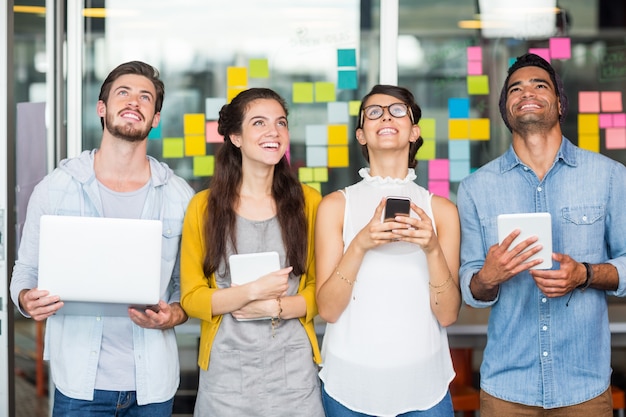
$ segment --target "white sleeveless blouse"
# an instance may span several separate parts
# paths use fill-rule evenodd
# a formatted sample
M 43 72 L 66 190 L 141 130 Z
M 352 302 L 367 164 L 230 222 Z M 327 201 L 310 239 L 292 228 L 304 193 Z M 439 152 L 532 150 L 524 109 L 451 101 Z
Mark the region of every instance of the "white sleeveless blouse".
M 430 308 L 429 278 L 425 254 L 419 246 L 404 242 L 393 242 L 367 252 L 357 275 L 350 303 L 336 322 L 327 324 L 322 347 L 323 364 L 320 376 L 329 395 L 348 408 L 362 413 L 384 417 L 398 415 L 409 411 L 429 409 L 442 400 L 454 375 L 445 328 L 440 326 Z M 364 180 L 345 189 L 346 204 L 344 216 L 344 248 L 348 246 L 357 233 L 368 223 L 381 199 L 386 196 L 408 196 L 433 219 L 431 203 L 432 195 L 425 189 L 414 182 L 415 176 L 414 170 L 410 168 L 406 179 L 371 177 L 367 168 L 358 171 Z

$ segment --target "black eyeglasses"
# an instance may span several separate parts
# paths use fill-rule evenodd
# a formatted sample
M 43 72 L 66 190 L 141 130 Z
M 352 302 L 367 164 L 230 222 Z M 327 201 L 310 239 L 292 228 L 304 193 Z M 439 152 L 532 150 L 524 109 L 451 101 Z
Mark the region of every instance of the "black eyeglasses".
M 397 103 L 393 103 L 387 106 L 375 105 L 371 105 L 366 107 L 362 110 L 360 126 L 363 126 L 364 118 L 365 117 L 370 120 L 376 120 L 382 117 L 386 108 L 390 115 L 396 118 L 400 118 L 404 117 L 408 114 L 410 114 L 411 121 L 413 122 L 413 117 L 412 112 L 408 106 L 404 103 L 399 102 Z

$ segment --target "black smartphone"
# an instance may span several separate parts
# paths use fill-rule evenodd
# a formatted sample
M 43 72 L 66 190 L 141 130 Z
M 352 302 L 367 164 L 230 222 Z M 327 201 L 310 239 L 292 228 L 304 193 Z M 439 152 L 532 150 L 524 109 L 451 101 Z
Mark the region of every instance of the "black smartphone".
M 410 216 L 410 199 L 406 197 L 388 196 L 386 202 L 384 216 L 384 221 L 393 221 L 395 217 L 399 215 L 404 216 Z

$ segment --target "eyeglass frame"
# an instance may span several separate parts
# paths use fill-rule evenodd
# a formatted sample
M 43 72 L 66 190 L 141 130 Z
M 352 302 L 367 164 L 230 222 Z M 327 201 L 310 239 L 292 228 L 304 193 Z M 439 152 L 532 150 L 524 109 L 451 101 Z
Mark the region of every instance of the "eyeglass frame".
M 408 114 L 410 118 L 412 125 L 415 125 L 414 117 L 412 111 L 411 106 L 403 102 L 396 102 L 385 106 L 374 104 L 361 108 L 361 114 L 359 128 L 363 128 L 365 117 L 369 120 L 377 120 L 384 116 L 385 110 L 389 113 L 389 115 L 395 118 L 400 118 L 404 117 Z M 374 119 L 368 118 L 370 117 L 365 116 L 365 110 L 374 106 L 380 107 L 382 110 L 381 116 Z M 392 106 L 396 105 L 399 104 L 406 106 L 407 112 L 402 116 L 396 116 L 391 113 L 388 109 Z

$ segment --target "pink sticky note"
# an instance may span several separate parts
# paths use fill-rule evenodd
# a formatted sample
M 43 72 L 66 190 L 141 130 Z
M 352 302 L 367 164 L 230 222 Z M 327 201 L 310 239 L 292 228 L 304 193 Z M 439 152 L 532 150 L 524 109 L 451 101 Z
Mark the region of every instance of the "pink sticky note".
M 550 48 L 531 48 L 530 47 L 529 52 L 540 56 L 546 60 L 546 61 L 551 62 L 550 52 Z
M 467 57 L 468 61 L 482 61 L 482 47 L 478 46 L 473 46 L 471 47 L 467 47 Z
M 570 38 L 551 38 L 549 42 L 549 46 L 550 54 L 551 58 L 556 59 L 571 59 L 571 42 Z
M 623 112 L 622 99 L 622 91 L 608 91 L 606 92 L 601 92 L 600 97 L 602 112 Z
M 600 93 L 596 91 L 580 91 L 579 94 L 579 113 L 600 113 Z
M 429 181 L 428 186 L 429 191 L 436 195 L 443 196 L 441 197 L 449 198 L 450 190 L 450 186 L 448 181 L 435 180 L 437 181 Z
M 607 128 L 606 131 L 606 149 L 626 149 L 626 128 Z
M 207 143 L 224 143 L 224 137 L 218 133 L 217 126 L 218 128 L 218 121 L 207 121 L 205 129 L 205 137 Z
M 483 73 L 482 65 L 482 61 L 468 61 L 468 75 L 482 75 Z
M 599 127 L 604 129 L 607 128 L 613 127 L 613 116 L 614 115 L 605 113 L 606 114 L 600 114 L 599 117 Z
M 449 159 L 434 159 L 429 161 L 429 170 L 428 174 L 430 180 L 449 180 Z
M 617 114 L 613 114 L 613 127 L 626 127 L 626 114 L 624 113 L 621 113 Z

